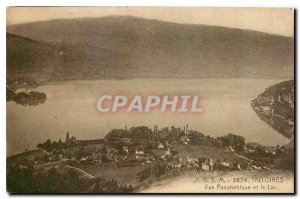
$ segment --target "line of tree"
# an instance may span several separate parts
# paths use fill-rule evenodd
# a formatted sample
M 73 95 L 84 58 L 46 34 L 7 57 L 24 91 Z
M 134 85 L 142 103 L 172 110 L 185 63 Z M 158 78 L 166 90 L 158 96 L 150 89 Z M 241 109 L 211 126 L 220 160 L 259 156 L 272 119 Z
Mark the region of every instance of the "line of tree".
M 84 193 L 88 192 L 101 193 L 124 193 L 133 191 L 133 187 L 130 185 L 120 185 L 116 180 L 112 179 L 108 179 L 97 178 L 92 180 L 88 179 L 79 178 L 78 173 L 72 169 L 69 169 L 65 172 L 59 172 L 54 168 L 49 169 L 46 173 L 34 172 L 34 168 L 30 165 L 26 168 L 20 168 L 17 164 L 16 166 L 7 168 L 7 191 L 10 193 Z

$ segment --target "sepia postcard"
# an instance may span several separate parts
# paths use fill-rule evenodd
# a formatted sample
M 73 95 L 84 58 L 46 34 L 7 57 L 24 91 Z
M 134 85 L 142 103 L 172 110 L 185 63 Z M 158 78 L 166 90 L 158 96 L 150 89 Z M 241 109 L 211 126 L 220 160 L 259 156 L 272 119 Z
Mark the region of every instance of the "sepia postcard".
M 8 7 L 6 25 L 6 140 L 7 144 L 6 177 L 8 193 L 295 193 L 295 134 L 294 10 L 290 8 L 232 8 L 178 7 Z

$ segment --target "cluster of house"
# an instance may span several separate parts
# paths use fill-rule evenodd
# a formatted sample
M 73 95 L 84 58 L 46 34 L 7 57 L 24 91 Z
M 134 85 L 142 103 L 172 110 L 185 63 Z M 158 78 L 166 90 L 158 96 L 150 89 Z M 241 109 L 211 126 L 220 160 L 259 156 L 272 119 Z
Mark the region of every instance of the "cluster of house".
M 220 165 L 215 168 L 233 168 L 231 163 L 227 162 L 226 160 L 214 161 L 210 158 L 183 157 L 174 155 L 172 149 L 172 145 L 168 142 L 162 143 L 164 142 L 157 141 L 151 150 L 147 150 L 141 145 L 135 146 L 133 150 L 132 146 L 133 142 L 131 138 L 122 138 L 121 141 L 126 144 L 122 148 L 117 150 L 114 146 L 104 146 L 103 140 L 98 140 L 98 142 L 92 140 L 88 141 L 82 141 L 78 140 L 74 137 L 70 137 L 67 132 L 65 144 L 70 147 L 63 150 L 58 150 L 54 149 L 49 155 L 49 161 L 61 161 L 70 164 L 90 164 L 116 166 L 141 166 L 157 162 L 165 162 L 168 169 L 181 169 L 182 167 L 191 168 L 191 167 L 207 171 L 210 170 L 214 170 L 214 165 Z M 180 139 L 181 144 L 189 144 L 190 142 L 188 135 L 189 132 L 187 124 L 184 128 L 184 134 Z M 158 133 L 157 126 L 155 126 L 153 132 L 154 133 Z M 87 147 L 79 145 L 81 143 L 85 143 Z M 94 145 L 94 148 L 89 146 Z M 121 149 L 122 153 L 119 153 Z
M 275 156 L 277 155 L 285 152 L 285 148 L 282 146 L 263 146 L 257 143 L 247 143 L 244 149 L 245 154 L 248 155 L 254 154 L 255 155 L 259 154 L 262 155 L 270 157 Z
M 270 98 L 266 98 L 262 96 L 260 96 L 255 99 L 255 105 L 256 103 L 257 105 L 258 106 L 253 106 L 252 107 L 261 114 L 266 116 L 273 117 L 274 109 L 274 98 L 268 99 Z M 252 105 L 253 105 L 254 102 L 252 102 Z
M 284 162 L 286 161 L 284 157 L 285 157 L 287 150 L 286 146 L 263 146 L 259 144 L 255 143 L 248 143 L 245 147 L 245 156 L 251 158 L 256 164 L 251 168 L 258 169 L 263 169 L 276 168 Z
M 215 170 L 240 169 L 257 169 L 260 167 L 254 164 L 241 166 L 241 164 L 228 161 L 224 159 L 214 160 L 210 157 L 200 158 L 190 154 L 185 157 L 172 149 L 175 144 L 185 145 L 198 143 L 208 145 L 217 144 L 218 146 L 222 146 L 222 140 L 217 138 L 212 138 L 208 136 L 202 136 L 191 138 L 189 134 L 194 132 L 188 129 L 188 125 L 185 125 L 180 134 L 179 139 L 175 140 L 169 139 L 162 141 L 158 139 L 152 139 L 138 140 L 137 144 L 131 137 L 125 137 L 109 142 L 102 139 L 94 140 L 77 140 L 74 136 L 70 137 L 68 132 L 67 134 L 65 143 L 68 147 L 64 149 L 53 150 L 49 155 L 48 161 L 61 161 L 71 165 L 88 164 L 115 166 L 142 166 L 154 163 L 165 163 L 169 169 L 194 168 L 198 171 L 202 170 L 207 171 Z M 278 151 L 278 147 L 266 147 L 253 143 L 249 143 L 243 148 L 243 152 L 247 155 L 255 154 L 258 151 L 265 151 L 265 153 L 275 155 Z M 236 150 L 231 146 L 238 142 L 239 143 L 245 143 L 244 137 L 230 134 L 226 137 L 230 144 L 229 149 L 233 152 Z M 155 137 L 156 134 L 164 134 L 164 130 L 159 131 L 157 125 L 155 125 L 151 133 Z M 119 147 L 116 145 L 122 143 Z
M 178 159 L 174 159 L 169 163 L 172 168 L 180 168 L 184 167 L 189 168 L 194 168 L 198 173 L 200 170 L 207 171 L 219 170 L 230 169 L 235 169 L 235 164 L 224 159 L 218 160 L 214 160 L 210 157 L 204 157 L 200 158 L 198 157 L 192 157 L 187 155 L 185 158 L 179 157 Z M 240 169 L 240 166 L 236 167 Z M 239 165 L 241 164 L 236 164 Z

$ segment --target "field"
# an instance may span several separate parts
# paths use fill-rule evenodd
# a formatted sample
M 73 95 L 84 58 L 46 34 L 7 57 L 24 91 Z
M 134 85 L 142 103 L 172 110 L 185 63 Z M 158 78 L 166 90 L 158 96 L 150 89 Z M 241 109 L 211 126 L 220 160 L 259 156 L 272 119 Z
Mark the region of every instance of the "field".
M 207 158 L 211 157 L 214 160 L 219 160 L 223 159 L 233 163 L 247 163 L 248 161 L 242 158 L 236 156 L 226 149 L 227 148 L 222 148 L 214 146 L 204 145 L 173 145 L 172 148 L 180 153 L 176 156 L 181 156 L 183 160 L 184 159 L 188 156 L 191 158 L 196 156 L 200 158 Z
M 84 147 L 85 149 L 92 150 L 98 150 L 102 149 L 102 148 L 104 145 L 104 143 L 99 143 L 95 144 L 91 143 L 90 144 L 86 144 Z
M 47 153 L 41 150 L 37 149 L 38 150 L 31 150 L 18 154 L 15 155 L 7 158 L 7 162 L 9 165 L 13 165 L 17 163 L 30 161 L 34 161 L 35 158 L 42 158 Z
M 138 179 L 137 174 L 143 170 L 149 167 L 150 166 L 133 166 L 121 167 L 117 167 L 110 165 L 102 166 L 104 165 L 84 165 L 77 167 L 96 177 L 108 179 L 116 179 L 119 183 L 129 185 L 131 184 L 134 187 L 139 185 L 140 184 Z

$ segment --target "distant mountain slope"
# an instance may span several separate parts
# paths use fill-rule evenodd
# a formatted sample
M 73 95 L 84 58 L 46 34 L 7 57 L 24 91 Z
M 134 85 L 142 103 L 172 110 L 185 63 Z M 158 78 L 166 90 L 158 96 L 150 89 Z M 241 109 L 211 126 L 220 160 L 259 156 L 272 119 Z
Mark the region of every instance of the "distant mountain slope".
M 71 72 L 66 71 L 66 65 L 75 63 L 80 57 L 76 55 L 76 51 L 74 51 L 72 46 L 61 46 L 51 43 L 46 43 L 41 41 L 37 41 L 27 38 L 7 33 L 7 75 L 8 84 L 12 86 L 11 88 L 15 89 L 19 87 L 26 87 L 22 84 L 30 84 L 29 87 L 36 87 L 38 84 L 35 83 L 45 83 L 57 80 L 64 80 L 61 78 L 70 76 Z M 63 52 L 67 53 L 65 56 Z
M 180 24 L 132 17 L 111 16 L 100 18 L 64 19 L 17 25 L 7 27 L 7 32 L 55 46 L 56 54 L 42 60 L 43 56 L 36 56 L 33 65 L 29 64 L 25 68 L 19 65 L 23 62 L 12 59 L 8 64 L 8 70 L 17 70 L 21 68 L 30 71 L 39 65 L 41 70 L 47 69 L 47 73 L 51 72 L 56 79 L 76 79 L 109 78 L 152 77 L 168 77 L 191 78 L 209 77 L 242 78 L 289 78 L 293 76 L 293 38 L 284 37 L 246 30 L 209 26 Z M 31 54 L 22 54 L 24 60 L 30 60 Z M 12 46 L 8 43 L 8 53 L 12 53 Z M 15 44 L 21 46 L 26 46 L 26 41 Z M 54 62 L 61 66 L 52 67 Z M 7 56 L 11 58 L 12 54 Z
M 7 68 L 8 80 L 13 79 L 17 77 L 23 77 L 28 75 L 32 76 L 36 76 L 39 74 L 45 74 L 49 71 L 52 71 L 54 66 L 59 64 L 57 53 L 55 47 L 44 43 L 43 42 L 39 42 L 26 38 L 10 34 L 7 34 Z

